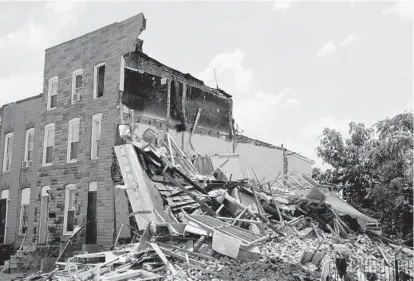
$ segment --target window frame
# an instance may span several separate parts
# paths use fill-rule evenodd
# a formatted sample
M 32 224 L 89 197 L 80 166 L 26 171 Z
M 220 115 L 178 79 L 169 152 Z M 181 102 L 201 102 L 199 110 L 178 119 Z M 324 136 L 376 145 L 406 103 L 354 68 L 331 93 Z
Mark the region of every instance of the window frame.
M 75 159 L 70 159 L 71 155 L 71 141 L 73 134 L 74 133 L 72 129 L 74 124 L 78 124 L 78 133 L 77 131 L 78 139 L 78 153 L 79 151 L 79 141 L 80 123 L 80 118 L 74 118 L 69 121 L 68 134 L 67 154 L 67 163 L 75 163 L 77 162 L 77 158 Z
M 57 106 L 53 107 L 51 107 L 52 89 L 52 84 L 56 82 L 57 86 L 56 87 L 56 97 L 58 94 L 58 76 L 54 76 L 54 77 L 49 78 L 48 83 L 48 89 L 47 106 L 47 110 L 52 110 L 56 108 L 57 108 Z
M 92 116 L 92 126 L 91 145 L 91 160 L 99 159 L 99 155 L 96 145 L 97 147 L 96 142 L 99 139 L 96 139 L 96 135 L 97 131 L 95 124 L 99 119 L 100 123 L 100 129 L 99 127 L 100 135 L 99 140 L 101 139 L 102 131 L 102 113 L 97 113 Z
M 20 206 L 19 221 L 19 235 L 23 235 L 26 233 L 27 235 L 28 228 L 29 222 L 28 224 L 30 209 L 29 211 L 30 205 L 30 199 L 31 191 L 29 187 L 26 187 L 21 190 Z M 23 211 L 25 206 L 29 207 L 28 208 L 27 218 L 26 229 L 25 233 L 22 232 L 23 215 Z M 24 193 L 27 189 L 28 195 L 28 201 L 25 205 L 23 201 L 24 197 L 23 198 Z
M 42 165 L 43 167 L 50 166 L 53 164 L 53 152 L 55 144 L 55 123 L 50 123 L 45 126 L 44 140 L 43 145 Z M 52 129 L 53 127 L 53 143 L 52 156 L 52 160 L 50 163 L 46 163 L 47 149 L 47 134 L 48 130 Z
M 24 161 L 32 161 L 32 163 L 34 159 L 28 160 L 29 150 L 30 143 L 29 142 L 29 135 L 32 134 L 32 138 L 33 146 L 32 152 L 34 152 L 34 138 L 35 128 L 31 128 L 26 130 L 25 139 L 25 144 L 24 157 Z M 32 153 L 32 157 L 34 158 L 34 153 Z
M 77 90 L 82 90 L 83 88 L 83 69 L 78 69 L 74 71 L 73 70 L 72 77 L 72 89 L 71 100 L 71 104 L 73 104 L 81 101 L 79 96 L 78 100 L 74 100 L 74 95 L 76 94 L 80 95 L 80 93 L 77 93 Z M 76 88 L 76 77 L 80 75 L 82 78 L 82 83 L 80 88 Z
M 105 86 L 106 67 L 106 66 L 105 62 L 101 62 L 103 63 L 99 63 L 94 66 L 94 73 L 93 90 L 93 99 L 95 99 L 100 98 L 97 96 L 98 84 L 98 71 L 99 67 L 104 66 L 105 66 L 104 83 Z M 105 92 L 105 88 L 104 86 L 104 90 Z
M 76 185 L 74 184 L 69 184 L 65 186 L 65 199 L 64 214 L 63 231 L 63 235 L 72 235 L 74 232 L 76 228 L 76 226 L 74 223 L 74 227 L 73 231 L 67 231 L 68 216 L 69 206 L 69 198 L 70 192 L 75 190 L 76 190 Z M 75 199 L 75 194 L 74 192 L 72 193 L 74 197 L 73 199 L 72 197 L 73 202 Z M 74 206 L 73 205 L 73 210 L 76 211 L 76 207 Z
M 10 132 L 5 135 L 5 140 L 3 160 L 3 167 L 2 171 L 5 173 L 10 171 L 11 166 L 12 162 L 12 157 L 13 141 L 14 133 L 12 132 Z M 6 169 L 6 164 L 8 160 L 8 154 L 9 156 L 8 149 L 10 145 L 10 157 L 9 169 Z M 8 139 L 11 139 L 10 143 L 9 141 L 8 143 Z

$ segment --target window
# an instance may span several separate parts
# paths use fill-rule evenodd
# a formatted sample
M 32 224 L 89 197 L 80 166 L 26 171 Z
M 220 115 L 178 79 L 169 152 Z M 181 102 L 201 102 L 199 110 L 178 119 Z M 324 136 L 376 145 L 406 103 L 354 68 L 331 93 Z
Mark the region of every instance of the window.
M 33 161 L 34 140 L 34 128 L 32 128 L 27 130 L 26 131 L 25 144 L 24 161 L 29 162 L 29 161 Z
M 23 188 L 21 194 L 21 200 L 20 217 L 19 234 L 24 234 L 27 232 L 28 220 L 29 211 L 30 197 L 30 188 Z
M 64 221 L 64 225 L 63 234 L 66 235 L 70 234 L 74 231 L 75 227 L 75 195 L 76 185 L 72 184 L 66 186 L 65 193 L 65 206 Z
M 94 86 L 93 95 L 94 99 L 99 97 L 103 96 L 104 90 L 105 67 L 105 63 L 101 63 L 94 66 Z
M 83 86 L 82 80 L 83 76 L 83 70 L 81 69 L 77 69 L 79 70 L 75 70 L 72 75 L 72 101 L 71 99 L 72 104 L 73 104 L 80 101 L 81 97 L 81 94 Z
M 69 163 L 78 161 L 77 160 L 78 149 L 79 139 L 79 135 L 80 119 L 78 118 L 74 118 L 69 121 L 68 141 L 67 154 L 67 162 Z
M 10 171 L 11 163 L 12 159 L 12 155 L 13 137 L 13 133 L 7 133 L 5 137 L 5 146 L 4 150 L 3 167 L 3 172 L 7 172 Z
M 92 116 L 92 129 L 91 148 L 91 159 L 95 159 L 99 158 L 99 150 L 101 134 L 101 127 L 102 113 L 100 113 Z
M 47 111 L 48 110 L 56 108 L 57 100 L 58 82 L 58 77 L 56 76 L 49 79 L 48 90 Z
M 45 126 L 44 148 L 43 151 L 43 158 L 42 165 L 44 166 L 48 166 L 52 165 L 53 159 L 54 138 L 55 130 L 55 125 L 56 124 L 52 123 Z

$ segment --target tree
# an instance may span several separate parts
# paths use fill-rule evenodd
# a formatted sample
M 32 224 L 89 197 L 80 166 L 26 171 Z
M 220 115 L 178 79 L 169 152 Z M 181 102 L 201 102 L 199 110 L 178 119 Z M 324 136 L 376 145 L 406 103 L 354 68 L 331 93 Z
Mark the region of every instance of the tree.
M 379 219 L 384 227 L 385 234 L 400 236 L 412 231 L 413 221 L 413 192 L 413 113 L 404 112 L 390 119 L 385 119 L 378 122 L 371 128 L 367 128 L 364 124 L 353 122 L 349 124 L 349 137 L 345 139 L 340 133 L 332 129 L 325 128 L 319 145 L 316 150 L 319 157 L 333 168 L 323 172 L 315 170 L 313 177 L 324 182 L 335 184 L 342 190 L 345 198 L 357 208 L 366 210 L 371 215 Z

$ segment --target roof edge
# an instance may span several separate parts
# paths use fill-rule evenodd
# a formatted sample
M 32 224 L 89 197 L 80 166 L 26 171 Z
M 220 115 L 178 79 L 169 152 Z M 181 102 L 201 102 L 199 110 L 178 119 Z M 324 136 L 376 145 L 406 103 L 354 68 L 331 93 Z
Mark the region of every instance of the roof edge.
M 10 105 L 22 103 L 33 99 L 40 98 L 42 97 L 43 93 L 40 93 L 40 94 L 33 96 L 18 100 L 14 102 L 7 103 L 2 105 L 2 109 L 3 108 Z

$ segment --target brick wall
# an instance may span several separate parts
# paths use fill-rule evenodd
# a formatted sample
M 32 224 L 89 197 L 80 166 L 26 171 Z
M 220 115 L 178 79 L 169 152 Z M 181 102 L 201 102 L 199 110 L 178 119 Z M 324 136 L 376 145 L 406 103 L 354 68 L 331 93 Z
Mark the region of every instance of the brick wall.
M 2 114 L 2 123 L 0 137 L 0 169 L 1 173 L 0 182 L 0 190 L 9 189 L 8 213 L 6 229 L 6 238 L 5 243 L 10 243 L 14 241 L 19 244 L 23 236 L 18 235 L 18 226 L 20 211 L 21 190 L 27 187 L 31 189 L 30 196 L 29 219 L 26 240 L 26 244 L 30 244 L 34 237 L 33 230 L 34 224 L 32 223 L 34 219 L 37 190 L 36 182 L 38 169 L 40 164 L 39 152 L 40 148 L 41 115 L 40 114 L 42 105 L 41 100 L 41 95 L 27 100 L 7 105 L 3 107 Z M 26 129 L 34 128 L 34 152 L 33 167 L 26 169 L 21 169 L 22 161 L 24 160 L 25 140 Z M 3 164 L 5 140 L 5 135 L 13 131 L 12 159 L 10 172 L 3 172 Z
M 114 232 L 114 188 L 111 178 L 110 169 L 112 162 L 112 149 L 114 145 L 118 118 L 118 113 L 117 109 L 118 99 L 121 56 L 125 53 L 132 51 L 138 35 L 145 29 L 145 17 L 140 14 L 119 23 L 112 24 L 46 50 L 44 73 L 44 86 L 42 102 L 43 110 L 40 121 L 44 124 L 55 122 L 55 141 L 53 165 L 49 167 L 40 167 L 37 186 L 51 186 L 51 192 L 55 198 L 49 208 L 56 210 L 56 217 L 61 217 L 63 222 L 65 188 L 66 184 L 77 184 L 75 221 L 79 224 L 86 218 L 88 185 L 92 181 L 98 181 L 97 200 L 97 244 L 112 244 Z M 76 117 L 80 118 L 80 137 L 78 161 L 74 163 L 66 163 L 66 156 L 68 136 L 68 124 L 69 120 Z M 92 116 L 97 113 L 102 113 L 100 154 L 98 160 L 90 160 L 91 150 Z M 102 97 L 93 100 L 94 65 L 105 62 L 105 72 L 104 93 Z M 74 70 L 83 68 L 83 91 L 80 103 L 71 104 L 72 74 Z M 47 111 L 46 106 L 49 78 L 59 76 L 57 108 Z M 43 143 L 44 131 L 44 126 L 41 132 L 41 142 Z
M 0 189 L 10 189 L 6 243 L 16 242 L 20 243 L 22 237 L 17 234 L 17 217 L 20 206 L 20 193 L 22 188 L 31 187 L 29 224 L 25 245 L 37 241 L 38 225 L 40 214 L 40 196 L 42 187 L 50 185 L 49 212 L 54 212 L 57 218 L 48 218 L 48 224 L 56 226 L 56 221 L 61 219 L 57 232 L 62 234 L 65 197 L 65 185 L 76 184 L 75 199 L 76 208 L 75 221 L 79 226 L 86 217 L 89 181 L 97 181 L 97 244 L 112 245 L 114 233 L 114 188 L 111 177 L 112 151 L 115 141 L 119 114 L 118 113 L 121 55 L 133 51 L 138 36 L 145 28 L 145 19 L 142 13 L 123 21 L 112 24 L 46 50 L 45 55 L 43 94 L 36 98 L 2 107 L 2 116 L 3 122 L 0 138 L 0 164 L 2 168 L 5 134 L 14 131 L 12 165 L 10 173 L 2 173 L 0 180 Z M 68 127 L 71 118 L 80 118 L 80 126 L 77 163 L 67 163 Z M 26 171 L 20 170 L 24 151 L 25 129 L 29 126 L 35 126 L 35 149 L 33 167 Z M 55 143 L 53 153 L 53 165 L 42 168 L 42 161 L 45 124 L 55 123 Z M 92 115 L 102 112 L 101 139 L 99 151 L 99 159 L 91 160 Z M 102 97 L 93 100 L 94 65 L 105 62 L 105 72 L 104 93 Z M 83 69 L 81 102 L 71 104 L 72 82 L 72 72 L 78 69 Z M 47 111 L 48 85 L 49 78 L 58 76 L 57 107 Z M 62 241 L 70 236 L 61 236 Z M 54 236 L 49 232 L 49 240 Z
M 126 69 L 125 80 L 125 89 L 123 101 L 126 105 L 135 110 L 140 114 L 149 117 L 153 117 L 165 120 L 169 119 L 171 124 L 177 124 L 181 121 L 179 117 L 174 115 L 184 114 L 184 121 L 187 125 L 187 131 L 193 125 L 199 108 L 202 109 L 198 124 L 199 128 L 209 129 L 229 135 L 232 133 L 231 123 L 233 102 L 230 96 L 223 91 L 208 87 L 202 81 L 197 79 L 189 74 L 184 74 L 161 63 L 141 52 L 133 52 L 125 55 L 125 66 L 131 69 Z M 173 96 L 175 90 L 174 82 L 176 81 L 180 84 L 180 92 L 184 86 L 184 94 L 180 93 L 177 101 L 168 97 Z M 178 114 L 171 114 L 170 109 L 173 105 L 177 107 Z M 155 108 L 151 112 L 151 107 Z M 159 87 L 156 90 L 154 86 Z M 179 106 L 177 103 L 183 103 Z

